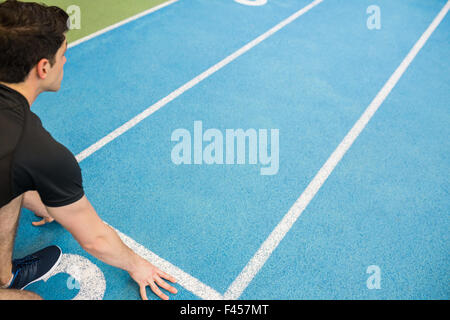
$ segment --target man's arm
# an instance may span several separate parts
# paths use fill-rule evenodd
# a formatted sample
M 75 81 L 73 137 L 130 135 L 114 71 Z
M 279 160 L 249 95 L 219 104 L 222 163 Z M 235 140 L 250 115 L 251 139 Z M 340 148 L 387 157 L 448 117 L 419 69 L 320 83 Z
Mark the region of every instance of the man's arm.
M 163 278 L 175 283 L 176 279 L 160 270 L 138 255 L 123 243 L 115 231 L 102 221 L 86 197 L 84 196 L 82 199 L 68 206 L 53 208 L 47 207 L 48 214 L 53 218 L 72 234 L 81 246 L 89 253 L 100 260 L 108 264 L 119 268 L 129 272 L 130 276 L 138 283 L 142 299 L 147 300 L 146 290 L 146 286 L 150 286 L 153 292 L 162 299 L 169 300 L 168 296 L 161 292 L 158 286 L 163 288 L 172 293 L 177 293 L 176 289 L 165 282 Z
M 23 202 L 23 207 L 33 212 L 37 216 L 42 218 L 42 220 L 37 222 L 31 222 L 35 226 L 41 226 L 47 223 L 51 223 L 55 220 L 50 216 L 46 207 L 43 203 L 37 191 L 29 191 L 24 193 Z

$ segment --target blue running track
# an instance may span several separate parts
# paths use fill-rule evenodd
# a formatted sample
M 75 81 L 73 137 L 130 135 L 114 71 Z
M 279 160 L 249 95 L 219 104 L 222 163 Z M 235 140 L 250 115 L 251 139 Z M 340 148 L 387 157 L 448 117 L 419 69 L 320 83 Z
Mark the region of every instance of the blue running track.
M 381 10 L 381 30 L 368 30 L 366 9 L 374 2 L 366 0 L 325 0 L 312 9 L 165 106 L 81 162 L 86 194 L 104 221 L 171 264 L 223 295 L 304 190 L 444 6 L 446 0 L 376 0 Z M 449 185 L 450 123 L 450 19 L 448 15 L 437 28 L 378 111 L 280 244 L 238 299 L 446 299 L 450 297 Z M 306 0 L 270 0 L 263 7 L 245 6 L 230 0 L 182 0 L 68 50 L 63 87 L 59 93 L 44 93 L 31 109 L 41 117 L 46 128 L 76 155 L 155 103 L 310 3 Z M 279 129 L 279 169 L 276 175 L 260 175 L 261 165 L 175 165 L 171 159 L 173 132 L 180 127 L 194 133 L 194 121 L 202 121 L 203 129 Z M 107 265 L 84 252 L 68 232 L 55 223 L 39 228 L 32 227 L 33 215 L 24 209 L 16 243 L 15 257 L 19 257 L 50 244 L 58 244 L 65 253 L 85 257 L 100 269 L 106 281 L 103 299 L 139 299 L 139 289 L 127 273 Z M 59 273 L 45 282 L 39 282 L 27 288 L 49 299 L 73 299 L 79 290 L 68 286 L 69 274 Z M 369 289 L 367 268 L 374 265 L 381 271 L 380 289 Z M 205 299 L 177 284 L 179 293 L 170 299 Z M 149 298 L 158 298 L 148 290 Z M 97 286 L 95 282 L 81 285 Z

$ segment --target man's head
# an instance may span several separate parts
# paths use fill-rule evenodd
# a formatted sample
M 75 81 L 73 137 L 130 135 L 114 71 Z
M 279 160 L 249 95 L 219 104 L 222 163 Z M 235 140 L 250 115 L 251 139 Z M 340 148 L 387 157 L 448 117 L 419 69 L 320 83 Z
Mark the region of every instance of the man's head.
M 63 74 L 63 67 L 66 60 L 64 54 L 67 48 L 67 44 L 65 35 L 68 30 L 68 14 L 63 10 L 54 6 L 47 6 L 35 3 L 28 3 L 12 0 L 0 2 L 0 82 L 11 84 L 18 84 L 27 81 L 31 81 L 38 87 L 39 91 L 58 91 L 61 85 Z

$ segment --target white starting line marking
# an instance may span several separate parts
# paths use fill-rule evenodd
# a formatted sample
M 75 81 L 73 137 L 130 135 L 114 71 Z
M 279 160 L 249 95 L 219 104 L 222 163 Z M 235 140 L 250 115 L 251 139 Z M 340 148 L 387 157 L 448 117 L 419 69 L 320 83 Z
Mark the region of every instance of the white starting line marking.
M 70 254 L 63 254 L 59 263 L 54 271 L 43 280 L 45 281 L 59 273 L 65 273 L 70 275 L 74 281 L 79 281 L 79 292 L 72 300 L 102 300 L 106 289 L 106 281 L 103 272 L 94 264 L 88 259 L 78 255 Z
M 282 220 L 272 232 L 232 284 L 224 295 L 225 299 L 238 299 L 249 284 L 263 266 L 287 233 L 317 193 L 337 165 L 354 142 L 400 79 L 411 63 L 427 41 L 431 35 L 445 17 L 450 7 L 450 0 L 449 0 L 403 61 L 371 103 L 363 114 L 329 158 L 302 194 L 287 213 Z
M 169 274 L 177 279 L 177 283 L 200 298 L 207 300 L 222 300 L 223 296 L 216 291 L 180 269 L 155 254 L 129 237 L 112 227 L 117 233 L 124 243 L 140 256 L 156 266 L 160 269 Z

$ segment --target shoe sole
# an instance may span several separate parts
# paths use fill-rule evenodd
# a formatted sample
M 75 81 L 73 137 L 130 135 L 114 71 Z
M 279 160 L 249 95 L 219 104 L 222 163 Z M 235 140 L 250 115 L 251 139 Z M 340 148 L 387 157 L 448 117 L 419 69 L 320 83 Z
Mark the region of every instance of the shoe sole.
M 39 281 L 45 278 L 54 271 L 59 264 L 63 254 L 61 249 L 59 246 L 55 246 L 60 250 L 61 253 L 54 265 L 49 271 L 40 277 L 29 283 L 25 286 L 18 290 L 23 290 L 27 287 L 34 283 Z

